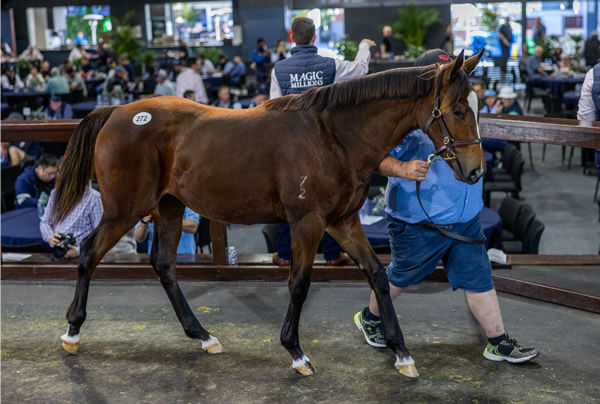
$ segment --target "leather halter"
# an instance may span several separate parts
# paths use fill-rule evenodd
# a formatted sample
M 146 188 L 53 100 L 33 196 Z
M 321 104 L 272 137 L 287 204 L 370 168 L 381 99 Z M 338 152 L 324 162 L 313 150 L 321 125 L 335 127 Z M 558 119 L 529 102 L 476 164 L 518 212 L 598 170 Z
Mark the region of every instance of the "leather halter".
M 437 120 L 444 136 L 443 143 L 440 147 L 436 148 L 435 152 L 428 156 L 427 161 L 430 165 L 435 160 L 456 160 L 456 156 L 451 148 L 458 147 L 482 143 L 480 138 L 469 140 L 462 140 L 456 141 L 450 133 L 444 120 L 440 109 L 439 108 L 439 97 L 436 97 L 433 110 L 425 125 L 424 132 L 427 134 L 433 122 Z M 438 156 L 445 151 L 447 151 L 447 157 L 443 158 Z
M 432 113 L 425 125 L 424 133 L 427 133 L 433 122 L 437 120 L 444 136 L 443 145 L 437 148 L 434 153 L 430 154 L 427 159 L 427 163 L 430 165 L 436 160 L 456 160 L 456 156 L 452 149 L 454 147 L 458 147 L 482 143 L 480 138 L 469 140 L 462 140 L 456 141 L 451 135 L 443 118 L 439 105 L 439 97 L 436 97 Z M 477 239 L 450 232 L 444 229 L 439 225 L 434 222 L 425 209 L 420 198 L 420 181 L 416 181 L 416 192 L 418 201 L 429 222 L 422 222 L 423 226 L 437 230 L 443 235 L 450 238 L 467 243 L 474 244 L 484 244 L 486 240 L 485 234 L 482 239 Z M 446 158 L 438 156 L 445 151 L 448 153 Z

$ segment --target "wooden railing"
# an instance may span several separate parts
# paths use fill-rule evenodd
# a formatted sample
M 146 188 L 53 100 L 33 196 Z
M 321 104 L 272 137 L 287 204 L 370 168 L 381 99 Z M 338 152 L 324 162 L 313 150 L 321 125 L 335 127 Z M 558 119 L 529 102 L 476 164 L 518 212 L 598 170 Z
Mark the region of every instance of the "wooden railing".
M 593 148 L 600 148 L 600 122 L 592 122 L 552 118 L 482 114 L 479 123 L 481 136 L 497 139 Z M 286 279 L 289 269 L 272 266 L 266 254 L 241 255 L 238 267 L 227 266 L 227 233 L 224 223 L 211 221 L 211 230 L 213 245 L 213 256 L 195 256 L 178 262 L 178 274 L 188 279 L 222 280 L 243 279 Z M 565 289 L 494 275 L 497 290 L 593 311 L 600 312 L 600 297 Z M 1 121 L 2 141 L 24 141 L 53 142 L 68 141 L 80 121 L 76 120 L 58 121 Z M 47 257 L 39 256 L 30 262 L 3 264 L 2 279 L 25 277 L 74 277 L 76 264 L 72 261 L 54 265 Z M 512 266 L 600 267 L 600 255 L 518 255 L 512 255 Z M 116 278 L 122 277 L 133 278 L 153 276 L 145 256 L 100 263 L 100 276 Z M 353 266 L 331 268 L 324 266 L 323 262 L 315 261 L 314 280 L 349 280 L 362 278 L 362 274 Z M 382 263 L 389 262 L 389 256 L 381 256 Z M 443 271 L 438 270 L 436 276 L 443 279 Z

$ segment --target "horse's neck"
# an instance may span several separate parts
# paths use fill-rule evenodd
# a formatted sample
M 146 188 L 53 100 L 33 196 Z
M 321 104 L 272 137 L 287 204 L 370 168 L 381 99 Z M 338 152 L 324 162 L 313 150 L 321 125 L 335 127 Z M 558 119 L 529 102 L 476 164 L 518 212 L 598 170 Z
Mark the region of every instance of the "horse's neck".
M 374 169 L 379 163 L 395 146 L 399 144 L 408 133 L 418 127 L 416 113 L 417 104 L 415 100 L 405 99 L 384 99 L 370 102 L 359 106 L 348 108 L 343 111 L 336 112 L 332 117 L 339 127 L 344 128 L 343 136 L 337 135 L 341 143 L 346 143 L 348 156 L 354 166 L 361 169 Z

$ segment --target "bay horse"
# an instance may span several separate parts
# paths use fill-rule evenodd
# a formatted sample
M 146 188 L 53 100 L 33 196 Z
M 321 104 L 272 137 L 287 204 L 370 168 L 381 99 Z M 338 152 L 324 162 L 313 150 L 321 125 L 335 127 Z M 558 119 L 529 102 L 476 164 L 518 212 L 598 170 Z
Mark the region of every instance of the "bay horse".
M 365 274 L 379 304 L 387 346 L 396 353 L 396 369 L 410 377 L 418 376 L 414 360 L 408 351 L 390 297 L 386 272 L 363 233 L 358 213 L 367 196 L 371 176 L 379 164 L 410 131 L 420 128 L 427 132 L 441 155 L 448 159 L 457 179 L 469 183 L 475 183 L 485 171 L 485 163 L 479 137 L 475 110 L 469 106 L 470 83 L 468 77 L 481 58 L 481 53 L 466 60 L 462 53 L 448 65 L 395 69 L 310 90 L 303 94 L 280 97 L 248 110 L 230 110 L 206 106 L 176 97 L 157 97 L 122 106 L 99 108 L 87 116 L 75 130 L 63 159 L 55 191 L 55 204 L 50 216 L 57 222 L 63 220 L 79 201 L 92 176 L 96 174 L 104 210 L 99 226 L 81 243 L 75 296 L 67 311 L 68 330 L 61 338 L 64 350 L 75 354 L 79 347 L 80 329 L 85 319 L 90 278 L 99 261 L 112 246 L 145 215 L 152 214 L 155 225 L 150 261 L 187 335 L 200 341 L 202 350 L 216 354 L 223 350 L 221 343 L 200 324 L 190 308 L 175 278 L 175 260 L 185 206 L 212 220 L 242 224 L 289 222 L 293 244 L 289 283 L 290 301 L 279 339 L 292 356 L 292 367 L 302 375 L 314 374 L 314 367 L 300 347 L 298 332 L 301 310 L 309 289 L 312 266 L 324 230 L 332 235 Z M 451 150 L 453 145 L 465 146 Z

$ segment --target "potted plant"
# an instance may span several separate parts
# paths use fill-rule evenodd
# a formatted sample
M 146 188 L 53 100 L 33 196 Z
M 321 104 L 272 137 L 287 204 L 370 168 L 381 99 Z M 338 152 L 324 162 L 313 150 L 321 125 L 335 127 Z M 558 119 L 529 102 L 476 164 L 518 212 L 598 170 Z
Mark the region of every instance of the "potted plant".
M 425 51 L 423 46 L 423 42 L 429 28 L 434 24 L 439 21 L 439 14 L 438 10 L 432 8 L 422 9 L 417 8 L 415 0 L 409 0 L 407 5 L 398 9 L 396 21 L 391 25 L 395 33 L 394 36 L 404 42 L 407 48 L 403 56 L 408 59 L 416 58 Z
M 337 50 L 339 55 L 344 57 L 345 60 L 354 60 L 358 51 L 358 46 L 356 42 L 349 39 L 349 37 L 346 33 L 343 38 L 336 42 L 334 46 Z

